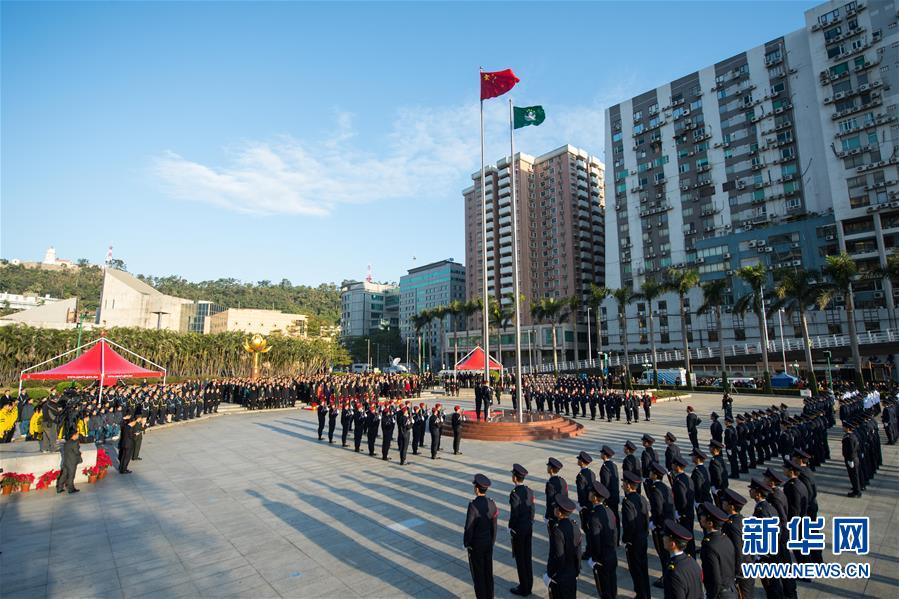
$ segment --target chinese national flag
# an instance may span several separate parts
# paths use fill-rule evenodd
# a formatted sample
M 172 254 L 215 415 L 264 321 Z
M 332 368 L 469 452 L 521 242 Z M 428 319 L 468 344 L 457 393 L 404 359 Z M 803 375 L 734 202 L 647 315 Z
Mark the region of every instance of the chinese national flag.
M 493 98 L 503 95 L 510 90 L 520 81 L 515 75 L 511 69 L 494 72 L 481 72 L 481 100 Z

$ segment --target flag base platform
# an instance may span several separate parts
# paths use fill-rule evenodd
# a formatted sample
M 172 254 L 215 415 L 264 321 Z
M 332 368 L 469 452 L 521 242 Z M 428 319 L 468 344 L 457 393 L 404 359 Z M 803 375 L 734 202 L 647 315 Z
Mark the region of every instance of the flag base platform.
M 462 439 L 468 439 L 486 441 L 509 442 L 552 440 L 571 438 L 581 435 L 584 431 L 584 426 L 571 419 L 552 413 L 524 412 L 523 422 L 519 422 L 517 412 L 511 410 L 491 409 L 489 419 L 485 420 L 482 412 L 482 420 L 477 420 L 475 411 L 463 411 L 466 420 L 462 425 Z M 443 427 L 443 434 L 452 436 L 451 417 L 449 413 Z

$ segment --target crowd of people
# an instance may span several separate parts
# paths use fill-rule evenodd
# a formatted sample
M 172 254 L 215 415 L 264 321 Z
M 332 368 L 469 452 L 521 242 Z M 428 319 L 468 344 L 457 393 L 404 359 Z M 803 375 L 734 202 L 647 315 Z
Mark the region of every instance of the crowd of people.
M 649 391 L 625 391 L 609 388 L 601 377 L 556 376 L 543 374 L 524 376 L 524 409 L 528 411 L 545 412 L 553 412 L 574 418 L 586 418 L 589 413 L 590 420 L 596 420 L 597 416 L 608 421 L 621 421 L 623 410 L 626 423 L 639 422 L 641 411 L 646 422 L 651 420 L 652 396 Z

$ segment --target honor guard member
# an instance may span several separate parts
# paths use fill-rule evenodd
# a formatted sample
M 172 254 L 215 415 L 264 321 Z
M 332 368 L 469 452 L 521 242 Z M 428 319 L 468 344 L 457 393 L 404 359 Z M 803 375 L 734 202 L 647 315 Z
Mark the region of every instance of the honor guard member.
M 690 476 L 693 485 L 694 497 L 696 503 L 702 503 L 707 501 L 712 502 L 711 483 L 711 479 L 709 471 L 705 464 L 708 455 L 696 448 L 691 451 L 691 455 L 694 466 Z
M 632 472 L 642 479 L 643 478 L 640 465 L 635 455 L 636 447 L 630 440 L 627 440 L 624 445 L 624 450 L 625 456 L 622 465 L 622 477 L 625 472 Z
M 736 439 L 739 462 L 739 473 L 749 473 L 749 432 L 744 415 L 736 415 Z
M 722 533 L 721 527 L 728 522 L 727 514 L 710 502 L 703 502 L 698 509 L 700 525 L 704 531 L 704 535 L 700 551 L 702 574 L 702 581 L 705 588 L 705 599 L 737 599 L 736 586 L 736 558 L 733 545 L 729 538 Z
M 455 406 L 454 411 L 451 417 L 451 423 L 453 435 L 453 452 L 455 456 L 461 454 L 460 447 L 462 431 L 462 425 L 465 421 L 465 417 L 461 410 L 460 406 Z
M 724 429 L 719 419 L 719 415 L 713 411 L 710 415 L 711 420 L 710 427 L 710 434 L 712 439 L 723 443 L 723 433 Z
M 702 570 L 693 558 L 683 552 L 688 542 L 692 541 L 693 533 L 671 519 L 665 521 L 664 528 L 663 545 L 670 558 L 664 568 L 664 599 L 703 599 L 704 593 L 702 582 Z
M 568 491 L 567 482 L 558 474 L 562 467 L 562 462 L 550 456 L 546 465 L 549 478 L 545 486 L 546 508 L 544 519 L 551 529 L 556 520 L 556 504 L 559 497 L 567 496 Z
M 342 431 L 341 435 L 342 447 L 347 447 L 347 442 L 349 433 L 352 428 L 354 411 L 350 402 L 346 400 L 341 411 L 341 423 Z
M 601 450 L 602 465 L 599 472 L 599 480 L 609 492 L 609 497 L 605 498 L 605 503 L 612 512 L 615 518 L 616 526 L 616 545 L 620 540 L 620 517 L 619 513 L 620 497 L 620 485 L 619 476 L 616 464 L 611 459 L 616 454 L 609 446 L 604 445 Z
M 644 417 L 647 422 L 651 421 L 651 413 L 652 397 L 648 392 L 644 392 L 642 396 L 642 404 L 644 412 Z
M 741 599 L 752 599 L 754 594 L 755 578 L 742 578 L 742 567 L 743 557 L 742 553 L 743 539 L 743 517 L 740 512 L 745 505 L 747 500 L 733 489 L 726 489 L 721 494 L 721 508 L 728 516 L 728 521 L 722 525 L 722 531 L 732 543 L 734 550 L 736 568 L 735 572 L 737 588 Z
M 780 519 L 781 533 L 786 536 L 786 530 L 788 507 L 786 496 L 779 485 L 786 483 L 786 477 L 768 467 L 763 474 L 763 480 L 768 484 L 771 491 L 768 497 L 768 501 L 777 511 Z
M 509 526 L 513 556 L 515 560 L 519 583 L 509 591 L 514 595 L 527 596 L 531 594 L 533 579 L 532 552 L 532 544 L 533 522 L 535 514 L 535 496 L 533 491 L 523 483 L 528 474 L 527 468 L 519 464 L 514 464 L 512 470 L 512 480 L 514 487 L 510 494 L 510 513 Z
M 328 406 L 323 402 L 318 405 L 317 409 L 318 425 L 318 439 L 319 441 L 323 440 L 323 434 L 328 414 Z
M 592 506 L 587 515 L 587 522 L 584 526 L 586 538 L 586 552 L 588 565 L 592 571 L 597 590 L 601 599 L 615 599 L 617 595 L 617 519 L 612 511 L 605 503 L 610 495 L 610 491 L 602 482 L 594 481 L 589 492 L 589 498 Z
M 420 443 L 419 439 L 423 437 L 423 432 L 426 426 L 428 417 L 425 411 L 419 406 L 414 406 L 411 418 L 412 420 L 412 451 L 413 455 L 418 455 Z
M 475 498 L 469 502 L 464 530 L 463 544 L 467 551 L 470 570 L 477 599 L 491 599 L 494 595 L 493 559 L 493 548 L 496 540 L 498 509 L 494 501 L 486 497 L 487 491 L 491 484 L 490 480 L 482 474 L 476 474 L 472 482 L 474 488 Z
M 862 493 L 861 489 L 860 462 L 859 458 L 860 446 L 858 438 L 854 433 L 854 425 L 848 421 L 843 421 L 844 435 L 842 441 L 842 454 L 847 471 L 851 487 L 851 491 L 846 495 L 849 497 L 861 497 Z
M 677 439 L 675 435 L 670 432 L 667 432 L 664 438 L 666 443 L 665 458 L 665 468 L 670 471 L 672 468 L 672 461 L 675 456 L 680 456 L 681 454 L 680 450 L 676 443 Z
M 400 455 L 400 465 L 405 465 L 407 459 L 407 455 L 412 433 L 413 423 L 407 406 L 403 406 L 402 410 L 397 418 L 398 434 L 397 438 Z
M 581 540 L 581 534 L 569 517 L 577 508 L 576 503 L 565 495 L 560 495 L 555 503 L 554 507 L 556 524 L 549 530 L 549 553 L 544 581 L 548 588 L 549 594 L 552 599 L 572 599 L 576 597 L 577 589 L 577 578 L 580 570 L 581 554 L 580 550 Z
M 329 407 L 328 418 L 328 442 L 332 444 L 338 416 L 339 412 L 336 402 L 332 402 Z
M 389 453 L 391 446 L 396 423 L 395 413 L 392 405 L 388 405 L 382 415 L 381 425 L 382 433 L 382 460 L 389 461 Z
M 648 545 L 647 540 L 649 532 L 650 514 L 650 507 L 647 499 L 640 495 L 639 490 L 643 479 L 636 473 L 627 470 L 623 474 L 622 488 L 625 494 L 621 509 L 621 518 L 622 540 L 625 545 L 627 564 L 632 581 L 636 599 L 650 599 L 651 595 L 648 566 Z
M 658 462 L 658 456 L 653 446 L 654 442 L 654 438 L 648 434 L 643 434 L 641 440 L 644 448 L 641 454 L 641 475 L 644 480 L 651 478 L 651 474 L 652 464 Z M 649 489 L 644 487 L 644 491 L 648 499 Z
M 698 435 L 698 428 L 702 421 L 695 412 L 693 406 L 687 406 L 686 426 L 691 444 L 693 448 L 699 448 Z
M 777 510 L 766 500 L 771 491 L 768 485 L 763 480 L 753 477 L 749 484 L 749 493 L 751 498 L 757 502 L 752 515 L 757 518 L 766 518 L 779 517 Z M 760 579 L 767 597 L 776 597 L 780 598 L 788 596 L 785 588 L 787 580 L 775 577 Z M 769 563 L 776 563 L 781 562 L 780 542 L 778 551 L 770 555 L 757 556 L 757 560 Z
M 730 469 L 729 478 L 738 479 L 740 473 L 738 457 L 739 453 L 739 437 L 737 429 L 733 424 L 733 420 L 729 418 L 725 418 L 724 444 L 725 446 Z
M 366 431 L 366 425 L 367 417 L 361 405 L 357 405 L 353 417 L 354 449 L 356 453 L 360 452 L 363 437 Z
M 651 467 L 650 479 L 644 482 L 650 507 L 652 534 L 653 542 L 663 569 L 668 565 L 668 553 L 663 542 L 664 530 L 664 521 L 675 518 L 674 504 L 671 491 L 662 479 L 668 474 L 666 469 L 658 462 L 654 462 Z M 663 588 L 663 579 L 659 578 L 654 584 L 657 588 Z
M 695 500 L 693 483 L 685 472 L 686 460 L 680 456 L 675 456 L 672 461 L 673 473 L 671 480 L 675 512 L 679 524 L 689 531 L 693 531 L 695 519 Z M 687 553 L 694 558 L 696 553 L 695 542 L 691 539 L 686 548 Z
M 729 393 L 725 391 L 722 398 L 722 408 L 724 412 L 726 419 L 733 419 L 733 415 L 732 410 L 733 400 Z
M 709 447 L 712 457 L 708 468 L 711 488 L 710 490 L 716 504 L 720 505 L 718 498 L 718 493 L 723 490 L 729 488 L 729 478 L 727 472 L 727 467 L 722 452 L 724 446 L 722 442 L 712 439 L 709 444 Z
M 442 423 L 443 421 L 438 408 L 435 405 L 428 420 L 428 428 L 431 440 L 431 459 L 438 459 L 437 452 L 438 452 L 441 433 Z
M 790 459 L 784 462 L 784 473 L 787 478 L 783 491 L 787 501 L 787 515 L 788 521 L 794 518 L 802 518 L 808 516 L 808 504 L 809 500 L 807 487 L 799 478 L 799 472 L 802 466 L 794 459 Z M 798 563 L 806 561 L 800 550 L 794 550 L 794 555 Z
M 375 444 L 380 424 L 381 417 L 377 410 L 376 406 L 372 404 L 369 409 L 369 413 L 366 424 L 368 449 L 368 455 L 372 457 L 375 455 Z
M 581 528 L 586 533 L 586 523 L 587 517 L 592 507 L 589 495 L 596 478 L 595 474 L 589 467 L 593 460 L 588 453 L 581 451 L 576 458 L 580 469 L 576 477 L 577 501 L 580 508 Z

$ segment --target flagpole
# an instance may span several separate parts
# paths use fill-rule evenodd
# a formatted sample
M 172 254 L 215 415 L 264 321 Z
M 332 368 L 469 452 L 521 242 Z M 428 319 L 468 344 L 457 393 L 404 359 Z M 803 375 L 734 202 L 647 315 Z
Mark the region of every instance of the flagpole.
M 483 98 L 480 98 L 480 136 L 481 170 L 480 180 L 482 203 L 482 240 L 483 262 L 483 304 L 482 308 L 483 316 L 484 351 L 485 355 L 484 375 L 485 383 L 489 385 L 490 380 L 489 375 L 490 360 L 489 343 L 489 318 L 488 314 L 489 306 L 487 268 L 488 264 L 487 253 L 487 220 L 486 197 L 485 164 L 485 143 Z M 483 77 L 484 68 L 480 67 L 479 87 Z
M 516 191 L 515 157 L 514 134 L 514 126 L 513 105 L 511 97 L 509 101 L 510 137 L 510 161 L 512 228 L 513 262 L 513 284 L 515 319 L 515 348 L 516 370 L 517 413 L 519 422 L 523 422 L 523 398 L 521 344 L 519 269 L 518 222 Z

